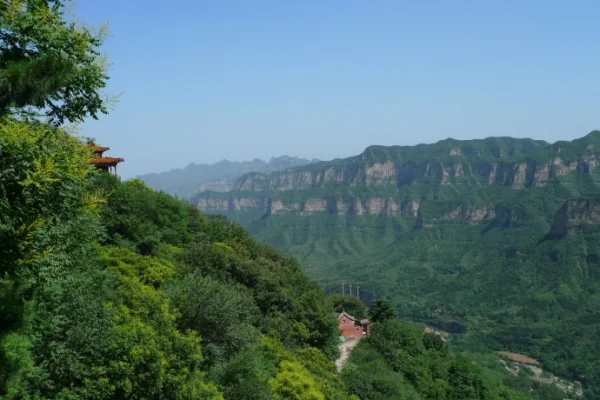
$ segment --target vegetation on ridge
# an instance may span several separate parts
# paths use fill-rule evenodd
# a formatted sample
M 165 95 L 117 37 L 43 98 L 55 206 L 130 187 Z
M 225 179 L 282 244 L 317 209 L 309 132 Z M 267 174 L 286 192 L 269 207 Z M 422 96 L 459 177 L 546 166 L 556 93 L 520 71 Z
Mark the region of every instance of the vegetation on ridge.
M 2 35 L 14 35 L 17 43 L 29 43 L 28 33 L 48 34 L 48 39 L 61 39 L 50 50 L 69 54 L 80 62 L 69 79 L 49 83 L 34 70 L 17 65 L 18 75 L 3 76 L 1 84 L 27 81 L 33 102 L 18 91 L 8 94 L 0 118 L 0 335 L 0 399 L 343 399 L 372 398 L 521 399 L 523 395 L 507 388 L 476 365 L 449 352 L 440 340 L 391 319 L 391 308 L 381 301 L 369 311 L 378 322 L 372 337 L 361 343 L 347 370 L 340 376 L 331 360 L 337 356 L 337 326 L 332 302 L 318 285 L 304 274 L 296 260 L 252 239 L 242 227 L 225 218 L 203 215 L 193 206 L 153 190 L 137 179 L 125 182 L 94 169 L 89 161 L 91 154 L 80 139 L 59 127 L 63 121 L 80 119 L 103 110 L 96 95 L 102 79 L 98 69 L 87 70 L 91 58 L 78 59 L 70 39 L 80 38 L 85 56 L 94 55 L 87 30 L 77 34 L 63 19 L 62 1 L 0 1 Z M 51 124 L 26 117 L 28 106 L 50 109 L 47 115 Z M 37 62 L 38 53 L 28 50 L 25 59 L 17 58 L 17 63 Z M 373 375 L 371 366 L 381 367 L 382 376 Z M 29 49 L 46 48 L 36 41 Z
M 111 398 L 236 399 L 321 399 L 384 398 L 393 392 L 379 387 L 378 379 L 358 367 L 340 377 L 331 360 L 337 356 L 337 323 L 333 303 L 319 286 L 305 275 L 297 261 L 255 241 L 238 225 L 222 217 L 203 215 L 193 206 L 151 189 L 139 180 L 121 182 L 115 176 L 91 170 L 88 151 L 78 139 L 47 125 L 4 120 L 0 125 L 0 194 L 2 243 L 11 244 L 0 249 L 2 276 L 0 287 L 0 399 L 107 399 Z M 481 370 L 470 366 L 463 372 L 471 377 L 461 384 L 481 388 L 466 398 L 457 383 L 439 381 L 447 375 L 425 375 L 416 382 L 396 374 L 395 394 L 412 398 L 492 399 L 503 393 L 504 398 L 521 398 L 498 382 L 487 379 Z M 424 350 L 428 343 L 417 330 L 382 324 L 369 343 L 387 343 L 385 348 L 375 348 L 375 356 Z M 435 357 L 451 375 L 455 357 L 445 349 Z M 390 309 L 383 304 L 371 312 L 378 321 L 390 317 Z M 413 368 L 427 368 L 428 358 L 412 360 Z M 391 334 L 410 335 L 411 342 L 387 338 Z
M 371 303 L 373 295 L 391 298 L 401 317 L 430 324 L 453 333 L 453 343 L 463 349 L 474 351 L 508 350 L 532 355 L 553 373 L 583 383 L 589 398 L 600 398 L 600 342 L 600 326 L 595 315 L 598 305 L 600 245 L 596 204 L 600 194 L 600 177 L 598 173 L 600 130 L 579 139 L 551 144 L 523 139 L 493 138 L 471 141 L 445 140 L 432 145 L 369 147 L 363 155 L 330 163 L 317 164 L 317 175 L 336 168 L 343 172 L 337 180 L 296 190 L 244 191 L 209 195 L 215 198 L 263 199 L 263 203 L 279 201 L 284 205 L 299 203 L 298 210 L 270 213 L 258 208 L 236 210 L 228 215 L 243 224 L 253 236 L 299 259 L 311 277 L 320 281 L 330 293 L 340 292 L 343 282 L 359 284 L 364 302 Z M 394 169 L 391 177 L 366 181 L 361 171 L 389 161 Z M 358 213 L 355 204 L 365 204 L 372 199 L 389 201 L 397 208 Z M 307 206 L 312 199 L 323 199 L 328 206 L 312 212 Z M 345 204 L 347 209 L 337 207 L 338 202 Z

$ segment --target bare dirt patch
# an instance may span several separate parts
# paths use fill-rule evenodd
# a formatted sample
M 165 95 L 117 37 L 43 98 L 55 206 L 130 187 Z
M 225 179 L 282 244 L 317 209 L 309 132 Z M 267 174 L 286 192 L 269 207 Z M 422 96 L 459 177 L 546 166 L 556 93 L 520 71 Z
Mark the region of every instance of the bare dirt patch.
M 357 345 L 360 339 L 355 339 L 353 340 L 349 340 L 338 345 L 340 352 L 340 357 L 335 361 L 338 371 L 341 371 L 342 367 L 343 367 L 355 346 Z
M 497 352 L 497 354 L 508 357 L 509 358 L 514 361 L 529 365 L 533 365 L 537 366 L 542 364 L 539 361 L 532 358 L 526 355 L 522 354 L 504 351 L 499 351 L 501 352 Z

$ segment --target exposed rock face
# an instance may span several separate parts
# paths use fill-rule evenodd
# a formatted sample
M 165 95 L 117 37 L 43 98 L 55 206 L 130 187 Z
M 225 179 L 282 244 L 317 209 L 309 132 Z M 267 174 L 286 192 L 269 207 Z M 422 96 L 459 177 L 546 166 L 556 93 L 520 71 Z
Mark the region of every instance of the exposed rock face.
M 199 198 L 197 202 L 197 207 L 206 212 L 212 213 L 216 213 L 229 211 L 229 200 L 225 199 L 205 198 Z
M 390 162 L 367 165 L 355 171 L 329 167 L 321 171 L 287 172 L 271 175 L 253 174 L 245 176 L 236 182 L 233 192 L 249 192 L 259 195 L 246 197 L 223 199 L 198 197 L 197 204 L 199 208 L 208 212 L 235 212 L 251 208 L 258 208 L 271 215 L 298 212 L 302 215 L 312 215 L 318 213 L 328 213 L 340 215 L 403 215 L 418 217 L 419 202 L 415 200 L 398 202 L 391 197 L 380 197 L 358 198 L 348 201 L 325 198 L 310 198 L 303 201 L 286 202 L 275 198 L 267 208 L 269 193 L 293 191 L 298 192 L 334 184 L 348 187 L 367 186 L 391 186 L 402 187 L 411 185 L 421 178 L 434 179 L 434 184 L 447 185 L 460 184 L 455 180 L 467 177 L 475 178 L 481 184 L 499 184 L 519 190 L 528 187 L 540 187 L 546 185 L 549 180 L 560 177 L 575 171 L 591 173 L 598 167 L 598 159 L 594 156 L 582 161 L 565 162 L 557 157 L 545 163 L 524 162 L 511 164 L 494 163 L 488 164 L 479 163 L 469 165 L 458 163 L 447 166 L 435 161 L 419 164 L 410 162 L 399 165 Z M 472 223 L 477 223 L 484 219 L 494 218 L 494 210 L 468 207 L 460 207 L 440 219 L 462 218 Z
M 479 203 L 490 203 L 485 206 L 475 206 L 463 203 L 464 197 L 457 197 L 459 205 L 442 215 L 431 216 L 421 208 L 421 200 L 440 201 L 436 193 L 441 191 L 449 202 L 453 193 L 459 194 L 487 187 L 493 192 L 495 186 L 517 191 L 555 184 L 559 178 L 572 173 L 595 174 L 599 164 L 600 153 L 595 153 L 595 142 L 600 143 L 600 132 L 594 132 L 584 139 L 590 142 L 582 144 L 582 140 L 551 145 L 545 142 L 505 138 L 463 142 L 452 139 L 433 145 L 421 145 L 413 147 L 394 147 L 372 146 L 356 157 L 305 167 L 294 168 L 270 174 L 252 173 L 238 179 L 230 193 L 219 196 L 211 194 L 197 198 L 198 207 L 208 212 L 239 212 L 251 209 L 273 215 L 294 213 L 304 216 L 320 214 L 400 216 L 417 220 L 417 227 L 433 226 L 447 220 L 459 219 L 471 224 L 491 220 L 508 226 L 515 217 L 512 211 L 495 207 L 493 198 L 480 199 Z
M 284 204 L 281 200 L 275 200 L 271 201 L 267 211 L 268 214 L 282 214 L 288 212 L 296 211 L 300 209 L 300 204 L 297 202 L 293 202 Z
M 514 166 L 515 173 L 513 174 L 512 185 L 513 188 L 523 188 L 528 181 L 529 181 L 528 176 L 528 172 L 532 170 L 528 167 L 527 163 L 520 163 Z
M 213 180 L 199 183 L 196 189 L 199 192 L 211 191 L 218 192 L 226 192 L 231 191 L 233 187 L 231 181 L 227 179 L 222 179 L 218 180 Z
M 327 211 L 328 207 L 328 203 L 327 199 L 319 198 L 311 198 L 306 201 L 303 205 L 301 215 L 311 215 L 317 213 L 321 213 Z
M 396 171 L 395 164 L 390 161 L 383 163 L 377 163 L 370 165 L 372 166 L 366 165 L 364 167 L 364 179 L 361 179 L 354 184 L 361 184 L 363 180 L 365 185 L 379 185 L 393 183 L 395 180 L 396 175 Z
M 208 198 L 199 198 L 196 205 L 203 211 L 211 213 L 219 213 L 259 209 L 266 211 L 267 199 L 263 198 L 232 198 L 228 199 Z
M 399 187 L 410 185 L 423 178 L 433 178 L 433 183 L 448 185 L 457 183 L 456 178 L 471 178 L 478 182 L 489 184 L 499 183 L 517 189 L 536 186 L 544 186 L 549 180 L 566 175 L 575 170 L 591 173 L 599 166 L 599 156 L 592 154 L 575 161 L 565 161 L 559 157 L 540 163 L 532 161 L 513 163 L 492 162 L 488 163 L 479 162 L 470 164 L 462 163 L 445 164 L 439 161 L 395 163 L 391 161 L 380 163 L 367 164 L 359 168 L 343 167 L 326 167 L 320 171 L 287 171 L 270 175 L 252 174 L 240 178 L 233 187 L 233 191 L 267 192 L 272 191 L 296 191 L 336 184 L 351 186 L 384 186 L 393 185 Z
M 560 237 L 581 232 L 588 233 L 596 226 L 600 226 L 600 200 L 594 199 L 576 199 L 567 202 L 557 211 L 551 231 L 550 236 Z
M 452 210 L 438 217 L 431 218 L 421 210 L 421 202 L 413 200 L 398 202 L 390 197 L 372 197 L 363 201 L 358 198 L 348 201 L 344 201 L 340 199 L 322 198 L 310 198 L 302 202 L 295 201 L 285 202 L 281 200 L 273 200 L 265 198 L 237 198 L 228 200 L 200 199 L 197 206 L 208 212 L 226 213 L 242 212 L 249 209 L 263 212 L 267 215 L 280 215 L 293 213 L 305 216 L 323 214 L 340 215 L 352 215 L 367 216 L 371 215 L 390 216 L 399 216 L 417 220 L 416 227 L 432 227 L 445 220 L 462 220 L 470 224 L 476 224 L 484 220 L 491 220 L 496 219 L 509 221 L 512 217 L 510 211 L 497 209 L 492 207 L 480 207 L 461 205 Z

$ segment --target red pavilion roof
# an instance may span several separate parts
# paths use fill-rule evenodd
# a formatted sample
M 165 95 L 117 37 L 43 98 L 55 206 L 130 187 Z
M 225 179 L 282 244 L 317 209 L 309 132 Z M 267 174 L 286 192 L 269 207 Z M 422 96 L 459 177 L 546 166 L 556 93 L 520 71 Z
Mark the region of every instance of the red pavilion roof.
M 85 146 L 90 147 L 92 147 L 95 154 L 96 153 L 102 153 L 102 152 L 110 150 L 110 147 L 105 147 L 96 145 L 94 142 L 90 142 Z
M 89 161 L 94 164 L 115 164 L 126 161 L 123 159 L 125 158 L 105 157 L 96 157 L 98 158 L 93 158 Z

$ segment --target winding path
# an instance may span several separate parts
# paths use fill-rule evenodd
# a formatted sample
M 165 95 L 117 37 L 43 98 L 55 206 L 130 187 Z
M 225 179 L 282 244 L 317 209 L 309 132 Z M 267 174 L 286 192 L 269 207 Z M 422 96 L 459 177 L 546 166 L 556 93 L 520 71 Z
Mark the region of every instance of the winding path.
M 338 345 L 340 352 L 340 356 L 335 362 L 338 372 L 342 369 L 351 353 L 354 348 L 358 343 L 361 339 L 352 339 L 342 343 Z

